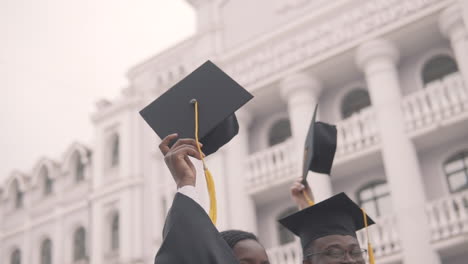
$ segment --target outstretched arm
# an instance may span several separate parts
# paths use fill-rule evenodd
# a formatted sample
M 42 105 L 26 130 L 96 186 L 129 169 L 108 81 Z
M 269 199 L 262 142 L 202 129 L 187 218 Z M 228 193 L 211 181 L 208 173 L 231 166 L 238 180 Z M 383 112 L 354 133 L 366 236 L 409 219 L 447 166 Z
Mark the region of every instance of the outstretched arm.
M 310 206 L 304 194 L 304 191 L 313 202 L 314 198 L 310 187 L 307 183 L 304 185 L 302 179 L 302 177 L 298 178 L 293 184 L 290 189 L 292 198 L 300 210 Z

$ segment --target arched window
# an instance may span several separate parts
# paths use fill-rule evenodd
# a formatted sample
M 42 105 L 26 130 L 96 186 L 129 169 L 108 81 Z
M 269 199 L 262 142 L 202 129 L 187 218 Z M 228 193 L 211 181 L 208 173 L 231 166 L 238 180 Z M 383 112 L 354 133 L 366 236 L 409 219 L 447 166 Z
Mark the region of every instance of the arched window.
M 19 185 L 18 180 L 15 179 L 13 183 L 14 193 L 14 208 L 19 209 L 23 207 L 24 194 Z
M 458 71 L 457 65 L 454 59 L 446 55 L 439 55 L 432 58 L 426 62 L 423 68 L 422 74 L 423 84 L 425 85 L 431 82 L 442 78 L 447 75 Z
M 119 215 L 117 212 L 113 217 L 111 221 L 111 238 L 110 236 L 111 242 L 110 240 L 111 250 L 113 251 L 117 251 L 119 248 Z
M 363 109 L 371 105 L 369 94 L 366 90 L 359 88 L 360 89 L 355 89 L 349 92 L 344 98 L 341 105 L 341 110 L 342 118 L 344 119 L 350 117 L 352 114 L 357 113 Z
M 10 264 L 21 264 L 21 251 L 19 249 L 15 249 L 12 253 L 10 259 Z
M 274 123 L 270 129 L 268 137 L 268 142 L 269 146 L 272 146 L 280 143 L 291 137 L 291 132 L 290 121 L 287 119 L 280 119 Z
M 111 152 L 110 167 L 113 168 L 118 166 L 119 165 L 120 157 L 120 146 L 119 137 L 118 135 L 114 135 L 112 139 L 111 146 Z
M 76 155 L 75 164 L 75 168 L 74 172 L 75 176 L 75 180 L 76 182 L 80 182 L 84 180 L 84 175 L 85 165 L 82 160 L 81 156 L 77 153 Z
M 86 259 L 86 235 L 85 230 L 83 227 L 79 227 L 74 233 L 73 238 L 73 260 L 76 261 Z
M 452 193 L 468 189 L 468 150 L 464 150 L 452 156 L 446 160 L 443 166 L 444 171 L 448 182 L 449 188 Z
M 384 215 L 392 212 L 392 207 L 390 193 L 386 181 L 377 181 L 367 184 L 359 190 L 357 194 L 359 205 L 370 215 L 376 217 Z
M 47 168 L 43 167 L 41 170 L 40 175 L 40 179 L 44 180 L 43 181 L 43 188 L 44 196 L 48 196 L 48 195 L 52 194 L 53 190 L 53 181 L 50 176 L 48 171 Z
M 295 238 L 294 239 L 294 234 L 287 229 L 282 225 L 278 223 L 278 240 L 280 245 L 282 245 L 293 242 Z M 298 211 L 296 207 L 290 207 L 283 211 L 277 218 L 277 220 L 285 217 Z
M 40 250 L 41 254 L 41 259 L 40 264 L 51 264 L 52 262 L 52 244 L 50 239 L 45 239 L 41 244 Z

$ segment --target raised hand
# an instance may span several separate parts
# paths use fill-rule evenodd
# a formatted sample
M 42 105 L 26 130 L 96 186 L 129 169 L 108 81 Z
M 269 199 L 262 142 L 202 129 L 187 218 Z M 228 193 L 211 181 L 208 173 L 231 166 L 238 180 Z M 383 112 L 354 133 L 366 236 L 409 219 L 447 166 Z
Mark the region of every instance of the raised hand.
M 314 200 L 314 198 L 311 190 L 308 184 L 306 182 L 305 186 L 302 182 L 302 176 L 295 181 L 294 182 L 290 189 L 292 198 L 300 210 L 301 210 L 309 206 L 309 202 L 307 200 L 304 195 L 304 191 L 305 192 L 309 195 L 310 199 Z
M 200 154 L 197 149 L 196 142 L 194 139 L 184 138 L 186 139 L 178 139 L 175 144 L 171 147 L 169 147 L 170 142 L 176 139 L 179 136 L 176 134 L 172 134 L 165 137 L 160 144 L 159 147 L 164 157 L 165 162 L 171 173 L 177 185 L 177 188 L 180 188 L 186 185 L 190 185 L 195 186 L 196 182 L 196 171 L 195 167 L 189 158 L 189 156 L 200 160 L 201 158 Z M 200 146 L 202 145 L 200 142 Z

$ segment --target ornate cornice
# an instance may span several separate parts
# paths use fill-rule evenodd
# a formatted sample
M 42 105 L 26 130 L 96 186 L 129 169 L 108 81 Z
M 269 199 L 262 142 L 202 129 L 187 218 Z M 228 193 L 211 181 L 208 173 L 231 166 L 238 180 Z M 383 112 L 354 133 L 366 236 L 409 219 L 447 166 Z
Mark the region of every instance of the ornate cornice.
M 371 37 L 378 33 L 381 35 L 391 31 L 400 26 L 411 22 L 419 18 L 438 11 L 453 3 L 449 0 L 370 0 L 365 3 L 320 24 L 315 21 L 310 21 L 293 30 L 285 31 L 269 38 L 253 47 L 247 47 L 243 50 L 220 59 L 224 69 L 243 85 L 253 85 L 257 82 L 272 76 L 279 77 L 278 72 L 286 72 L 293 66 L 302 65 L 306 62 L 312 64 L 317 63 L 318 56 L 325 60 L 324 54 L 331 56 L 338 52 L 353 48 L 360 44 L 359 40 Z
M 445 35 L 446 37 L 450 38 L 455 33 L 457 29 L 459 29 L 465 32 L 466 35 L 466 29 L 463 21 L 463 17 L 461 7 L 457 6 L 459 5 L 454 4 L 442 12 L 439 18 L 439 25 L 441 33 Z

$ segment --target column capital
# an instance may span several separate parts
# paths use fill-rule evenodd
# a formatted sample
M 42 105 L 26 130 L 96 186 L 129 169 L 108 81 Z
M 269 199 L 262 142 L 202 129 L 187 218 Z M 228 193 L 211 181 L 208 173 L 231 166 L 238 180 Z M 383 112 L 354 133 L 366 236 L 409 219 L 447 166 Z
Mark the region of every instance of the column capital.
M 249 127 L 253 119 L 253 115 L 247 109 L 246 111 L 245 107 L 236 111 L 235 114 L 239 124 L 242 126 Z
M 322 90 L 322 85 L 319 79 L 311 75 L 301 72 L 295 73 L 288 76 L 281 80 L 280 85 L 280 89 L 281 95 L 285 100 L 289 100 L 293 95 L 298 93 L 302 96 L 308 96 L 318 98 Z
M 453 4 L 442 12 L 439 17 L 439 27 L 442 34 L 446 37 L 450 39 L 461 33 L 462 34 L 467 35 L 467 30 L 463 20 L 462 7 L 457 4 Z
M 387 40 L 383 39 L 375 39 L 364 43 L 358 47 L 356 54 L 356 62 L 359 68 L 365 71 L 372 65 L 376 62 L 382 62 L 386 64 L 390 63 L 394 65 L 398 63 L 399 58 L 399 54 L 398 50 L 395 45 L 391 42 Z

